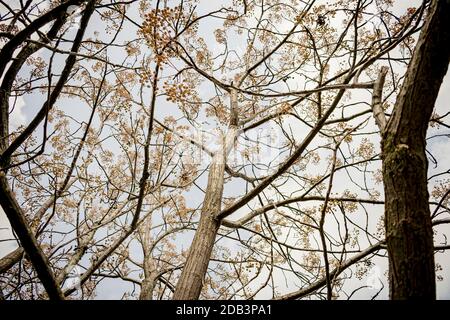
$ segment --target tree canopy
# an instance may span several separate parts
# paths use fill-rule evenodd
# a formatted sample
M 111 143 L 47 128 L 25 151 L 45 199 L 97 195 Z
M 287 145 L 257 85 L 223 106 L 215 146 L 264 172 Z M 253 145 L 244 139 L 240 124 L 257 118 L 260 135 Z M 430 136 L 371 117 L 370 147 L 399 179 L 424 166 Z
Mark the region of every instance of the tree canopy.
M 448 242 L 450 217 L 449 140 L 448 80 L 439 91 L 450 60 L 450 4 L 445 1 L 343 0 L 236 0 L 210 1 L 188 0 L 0 0 L 0 202 L 5 219 L 0 220 L 0 296 L 6 299 L 303 299 L 402 298 L 436 295 L 448 298 Z M 419 289 L 411 287 L 407 279 L 427 273 Z

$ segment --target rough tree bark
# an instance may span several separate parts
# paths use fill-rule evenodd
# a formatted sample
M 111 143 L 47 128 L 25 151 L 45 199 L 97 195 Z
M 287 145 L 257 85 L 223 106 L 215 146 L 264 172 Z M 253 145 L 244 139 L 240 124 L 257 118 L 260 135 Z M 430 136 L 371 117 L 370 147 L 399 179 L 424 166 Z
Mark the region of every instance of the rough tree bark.
M 231 115 L 227 134 L 223 140 L 222 145 L 214 154 L 209 171 L 205 197 L 201 211 L 201 215 L 198 227 L 189 251 L 187 259 L 174 293 L 173 300 L 195 300 L 199 298 L 202 287 L 204 277 L 206 273 L 217 233 L 220 226 L 220 220 L 216 217 L 220 213 L 224 181 L 224 174 L 227 156 L 231 149 L 238 134 L 237 98 L 237 94 L 235 90 L 231 90 L 230 97 L 231 103 Z
M 389 256 L 389 278 L 391 299 L 404 299 L 419 298 L 436 299 L 435 270 L 433 244 L 433 234 L 430 210 L 428 202 L 429 197 L 427 186 L 426 132 L 442 80 L 446 73 L 450 58 L 450 0 L 435 0 L 431 3 L 427 19 L 421 32 L 391 117 L 383 133 L 382 146 L 383 168 L 383 177 L 385 193 L 385 218 L 386 238 Z

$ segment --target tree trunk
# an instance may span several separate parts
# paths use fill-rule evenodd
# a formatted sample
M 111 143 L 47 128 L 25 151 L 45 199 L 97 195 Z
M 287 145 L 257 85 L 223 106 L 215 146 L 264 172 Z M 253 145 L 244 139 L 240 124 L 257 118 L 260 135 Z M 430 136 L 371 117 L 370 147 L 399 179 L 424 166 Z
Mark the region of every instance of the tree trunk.
M 139 300 L 152 300 L 153 293 L 156 283 L 157 279 L 157 275 L 156 271 L 154 271 L 150 273 L 145 275 L 145 277 L 142 282 L 141 287 L 140 295 L 139 296 Z
M 221 150 L 219 150 L 213 158 L 209 172 L 205 198 L 198 227 L 191 245 L 187 259 L 173 296 L 173 300 L 193 300 L 198 299 L 201 291 L 204 277 L 206 273 L 213 247 L 219 227 L 219 222 L 216 218 L 216 214 L 220 212 L 223 189 L 225 165 Z
M 140 229 L 142 241 L 143 256 L 143 266 L 144 278 L 141 283 L 141 288 L 139 298 L 139 300 L 152 300 L 153 294 L 154 289 L 156 284 L 158 273 L 157 273 L 155 261 L 153 259 L 152 254 L 152 250 L 154 246 L 151 235 L 151 229 L 152 222 L 150 215 L 146 220 L 146 221 Z
M 218 230 L 220 226 L 220 221 L 217 216 L 220 212 L 224 181 L 224 176 L 226 160 L 227 156 L 231 149 L 238 134 L 237 96 L 235 90 L 231 91 L 231 110 L 230 122 L 227 134 L 222 143 L 221 148 L 214 154 L 209 171 L 205 197 L 201 211 L 200 221 L 190 248 L 187 259 L 174 293 L 173 300 L 195 300 L 199 298 L 202 287 L 203 280 L 205 276 Z
M 383 177 L 385 192 L 385 218 L 386 238 L 389 256 L 389 278 L 391 299 L 405 299 L 416 298 L 435 299 L 436 295 L 433 238 L 427 183 L 426 132 L 442 80 L 446 73 L 450 58 L 450 0 L 437 0 L 432 1 L 427 19 L 421 32 L 390 120 L 383 135 L 382 145 L 383 165 Z

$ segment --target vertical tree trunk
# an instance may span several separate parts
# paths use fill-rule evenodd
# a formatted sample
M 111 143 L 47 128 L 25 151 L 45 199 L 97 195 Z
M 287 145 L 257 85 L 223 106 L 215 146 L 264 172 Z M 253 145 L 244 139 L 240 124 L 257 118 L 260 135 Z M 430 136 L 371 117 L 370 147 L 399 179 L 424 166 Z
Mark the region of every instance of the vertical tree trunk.
M 202 210 L 199 226 L 195 234 L 194 239 L 191 245 L 187 259 L 180 278 L 178 281 L 173 297 L 174 300 L 193 300 L 198 299 L 203 285 L 203 280 L 207 270 L 217 232 L 219 227 L 219 223 L 215 218 L 215 214 L 221 210 L 219 209 L 209 207 L 214 211 Z M 218 199 L 219 195 L 217 192 L 211 196 Z
M 442 80 L 446 73 L 450 58 L 450 0 L 434 0 L 431 4 L 428 16 L 420 35 L 403 84 L 395 105 L 394 111 L 383 135 L 382 147 L 383 161 L 383 177 L 385 192 L 385 218 L 386 238 L 389 256 L 390 299 L 401 299 L 418 298 L 435 299 L 436 295 L 433 238 L 427 183 L 426 132 Z
M 141 285 L 141 289 L 139 297 L 139 300 L 152 300 L 153 294 L 157 279 L 157 275 L 156 270 L 153 270 L 153 271 L 146 273 Z
M 177 284 L 173 299 L 176 300 L 191 300 L 198 299 L 202 287 L 202 283 L 207 270 L 208 265 L 219 226 L 219 222 L 216 218 L 217 213 L 220 211 L 224 179 L 224 171 L 225 165 L 221 150 L 219 150 L 214 156 L 210 167 L 205 197 L 198 228 L 196 232 L 190 248 L 187 260 Z
M 156 268 L 155 262 L 152 256 L 152 249 L 154 245 L 152 239 L 151 233 L 152 225 L 151 214 L 143 224 L 139 231 L 140 231 L 141 235 L 141 243 L 143 251 L 143 266 L 144 278 L 141 283 L 141 288 L 139 298 L 139 300 L 152 300 L 153 296 L 153 292 L 156 284 L 158 274 Z
M 200 296 L 203 280 L 206 273 L 217 233 L 220 226 L 220 221 L 217 216 L 221 209 L 221 203 L 223 191 L 225 165 L 227 156 L 231 149 L 238 134 L 237 126 L 238 124 L 236 91 L 232 89 L 231 96 L 231 109 L 230 124 L 228 130 L 227 135 L 223 140 L 221 148 L 214 154 L 209 171 L 205 197 L 201 211 L 200 221 L 190 248 L 187 259 L 174 293 L 173 300 L 195 300 Z

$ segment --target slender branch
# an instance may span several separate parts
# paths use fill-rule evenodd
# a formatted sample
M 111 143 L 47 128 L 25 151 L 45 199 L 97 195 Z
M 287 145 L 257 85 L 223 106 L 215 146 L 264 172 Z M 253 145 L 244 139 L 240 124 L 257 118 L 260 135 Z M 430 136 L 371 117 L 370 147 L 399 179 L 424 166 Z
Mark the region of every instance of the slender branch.
M 62 292 L 49 265 L 49 262 L 39 245 L 25 218 L 25 215 L 20 206 L 14 197 L 4 173 L 0 171 L 0 203 L 13 228 L 19 239 L 21 244 L 30 260 L 50 299 L 61 300 L 65 299 Z
M 372 108 L 374 117 L 376 122 L 382 133 L 384 132 L 387 123 L 385 115 L 382 106 L 382 92 L 385 80 L 386 75 L 389 69 L 385 66 L 383 66 L 380 71 L 378 77 L 373 86 L 372 103 Z
M 251 200 L 269 185 L 277 178 L 287 170 L 291 167 L 291 166 L 302 154 L 306 148 L 314 138 L 319 132 L 324 125 L 326 121 L 332 113 L 337 106 L 343 95 L 346 89 L 341 89 L 337 94 L 331 106 L 324 115 L 318 122 L 315 127 L 311 130 L 300 145 L 294 152 L 278 169 L 274 174 L 270 176 L 265 179 L 258 185 L 248 193 L 235 203 L 229 207 L 223 210 L 217 215 L 217 219 L 221 220 L 237 210 L 246 204 Z M 351 77 L 349 76 L 345 79 L 344 83 L 348 83 Z
M 335 278 L 346 269 L 359 261 L 364 258 L 373 253 L 378 251 L 383 248 L 384 240 L 383 242 L 379 242 L 347 260 L 331 272 L 330 273 L 330 278 Z M 308 295 L 316 291 L 326 285 L 327 281 L 325 276 L 319 280 L 311 285 L 307 287 L 291 293 L 277 297 L 275 300 L 286 300 L 299 299 Z

